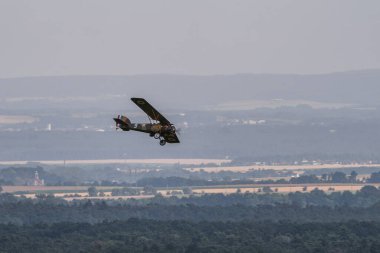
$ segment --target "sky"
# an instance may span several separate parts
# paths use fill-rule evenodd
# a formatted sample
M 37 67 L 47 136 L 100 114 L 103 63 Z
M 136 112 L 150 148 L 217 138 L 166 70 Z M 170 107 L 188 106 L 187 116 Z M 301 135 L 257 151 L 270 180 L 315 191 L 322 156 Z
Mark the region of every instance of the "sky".
M 0 0 L 0 78 L 35 76 L 94 75 L 125 75 L 165 73 L 174 74 L 205 75 L 247 73 L 282 73 L 313 74 L 364 69 L 380 69 L 380 1 L 376 0 L 184 0 L 59 0 Z

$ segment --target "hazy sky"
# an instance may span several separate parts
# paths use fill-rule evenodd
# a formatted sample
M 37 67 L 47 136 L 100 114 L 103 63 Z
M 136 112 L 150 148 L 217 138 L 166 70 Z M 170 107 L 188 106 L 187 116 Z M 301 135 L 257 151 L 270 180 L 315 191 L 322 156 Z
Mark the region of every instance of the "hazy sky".
M 129 1 L 125 0 L 60 0 L 0 0 L 0 78 L 24 76 L 59 75 L 118 74 L 170 73 L 187 74 L 275 73 L 317 73 L 369 68 L 380 68 L 380 0 L 374 0 L 190 0 L 186 1 L 174 0 Z

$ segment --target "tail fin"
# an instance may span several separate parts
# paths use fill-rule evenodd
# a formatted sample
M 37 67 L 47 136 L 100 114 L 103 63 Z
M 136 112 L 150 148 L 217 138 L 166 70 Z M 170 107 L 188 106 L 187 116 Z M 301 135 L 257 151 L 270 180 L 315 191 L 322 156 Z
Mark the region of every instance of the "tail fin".
M 127 117 L 120 115 L 119 114 L 117 118 L 114 118 L 114 120 L 116 123 L 116 129 L 120 129 L 119 128 L 123 130 L 124 131 L 128 131 L 130 130 L 131 122 Z
M 119 117 L 121 121 L 125 123 L 125 124 L 129 126 L 131 123 L 131 121 L 129 120 L 130 119 L 125 116 L 122 115 Z

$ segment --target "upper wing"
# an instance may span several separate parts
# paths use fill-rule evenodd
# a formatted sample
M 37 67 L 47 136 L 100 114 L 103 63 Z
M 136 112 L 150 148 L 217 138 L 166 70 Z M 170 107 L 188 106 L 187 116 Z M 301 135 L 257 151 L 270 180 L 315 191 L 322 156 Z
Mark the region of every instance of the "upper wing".
M 148 116 L 154 120 L 158 121 L 163 124 L 168 125 L 172 124 L 163 116 L 151 105 L 144 99 L 142 98 L 131 98 L 132 101 L 145 112 Z
M 174 133 L 166 133 L 168 134 L 164 134 L 163 136 L 166 142 L 169 143 L 180 143 L 180 142 L 176 134 Z

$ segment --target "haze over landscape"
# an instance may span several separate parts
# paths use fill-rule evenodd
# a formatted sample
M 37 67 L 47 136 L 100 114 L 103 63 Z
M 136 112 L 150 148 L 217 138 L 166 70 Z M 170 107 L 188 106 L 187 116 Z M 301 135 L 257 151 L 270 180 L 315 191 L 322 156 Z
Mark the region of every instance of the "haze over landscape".
M 343 0 L 329 1 L 275 0 L 131 1 L 117 0 L 19 1 L 3 0 L 0 6 L 0 252 L 325 252 L 378 252 L 380 245 L 380 16 L 380 2 L 373 0 Z M 146 133 L 117 131 L 113 118 L 120 114 L 128 117 L 134 123 L 148 123 L 148 116 L 131 101 L 132 96 L 144 98 L 175 125 L 181 143 L 162 146 Z
M 340 156 L 349 155 L 361 160 L 363 155 L 369 159 L 378 159 L 377 153 L 378 145 L 379 103 L 377 99 L 380 89 L 377 84 L 380 79 L 380 70 L 346 72 L 323 75 L 255 75 L 251 74 L 224 76 L 193 76 L 171 75 L 53 77 L 42 77 L 7 79 L 0 80 L 3 91 L 0 97 L 0 101 L 3 123 L 0 127 L 3 142 L 1 158 L 7 160 L 85 159 L 156 158 L 215 158 L 249 156 L 260 158 L 279 155 L 292 155 L 310 157 L 313 153 L 316 159 L 334 154 Z M 141 134 L 124 134 L 116 131 L 111 118 L 120 113 L 128 114 L 134 122 L 146 122 L 147 118 L 140 109 L 129 102 L 129 97 L 140 96 L 147 98 L 154 105 L 166 113 L 175 124 L 182 129 L 184 145 L 162 148 L 152 144 L 152 140 Z

